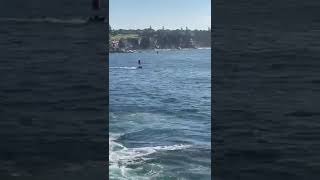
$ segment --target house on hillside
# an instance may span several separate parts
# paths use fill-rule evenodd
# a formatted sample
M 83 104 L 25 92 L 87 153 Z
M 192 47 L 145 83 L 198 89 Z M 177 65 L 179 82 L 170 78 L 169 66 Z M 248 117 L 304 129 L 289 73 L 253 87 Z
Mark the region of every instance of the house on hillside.
M 187 46 L 189 47 L 187 48 L 195 48 L 196 47 L 195 43 L 191 37 L 189 41 L 189 42 Z
M 111 43 L 111 47 L 114 51 L 115 50 L 119 48 L 119 40 L 112 40 Z

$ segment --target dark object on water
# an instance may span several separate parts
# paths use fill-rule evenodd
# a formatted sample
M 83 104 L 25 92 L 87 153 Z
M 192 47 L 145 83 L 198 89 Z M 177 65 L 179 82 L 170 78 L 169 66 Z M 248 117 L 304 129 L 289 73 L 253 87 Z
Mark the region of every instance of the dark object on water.
M 100 8 L 100 0 L 92 0 L 92 9 L 95 10 L 99 10 Z
M 105 17 L 99 16 L 95 16 L 91 17 L 87 20 L 90 22 L 104 22 L 105 21 Z
M 138 66 L 139 64 L 138 68 L 141 69 L 142 69 L 141 61 L 139 59 L 138 61 Z
M 101 8 L 100 0 L 92 0 L 92 6 L 93 14 L 88 20 L 88 22 L 103 22 L 105 21 L 105 17 L 97 14 L 100 14 L 99 11 Z

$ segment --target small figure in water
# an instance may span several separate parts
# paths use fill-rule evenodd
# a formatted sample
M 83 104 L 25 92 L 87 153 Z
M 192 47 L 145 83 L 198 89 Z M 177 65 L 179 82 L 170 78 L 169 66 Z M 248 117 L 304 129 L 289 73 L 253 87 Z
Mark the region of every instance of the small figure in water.
M 88 19 L 91 21 L 103 21 L 105 20 L 104 16 L 99 15 L 102 13 L 98 11 L 102 10 L 101 9 L 101 4 L 100 0 L 92 0 L 92 12 L 93 10 L 92 14 L 93 13 L 91 17 Z
M 141 63 L 140 59 L 139 61 L 138 59 L 138 64 L 139 66 L 137 67 L 141 69 L 142 68 Z

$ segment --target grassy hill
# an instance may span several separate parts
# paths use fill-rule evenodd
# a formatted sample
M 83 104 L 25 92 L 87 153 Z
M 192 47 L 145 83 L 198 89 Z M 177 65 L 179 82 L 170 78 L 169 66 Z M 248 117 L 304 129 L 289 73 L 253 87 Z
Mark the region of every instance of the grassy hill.
M 139 35 L 137 34 L 118 34 L 114 35 L 111 35 L 111 40 L 117 40 L 124 39 L 139 38 Z

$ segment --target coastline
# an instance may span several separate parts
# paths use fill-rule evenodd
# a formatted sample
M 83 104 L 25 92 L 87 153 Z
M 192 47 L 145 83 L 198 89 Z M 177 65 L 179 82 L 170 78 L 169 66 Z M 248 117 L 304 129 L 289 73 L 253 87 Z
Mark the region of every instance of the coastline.
M 145 49 L 138 49 L 118 50 L 114 51 L 116 50 L 110 50 L 109 48 L 109 53 L 138 53 L 144 51 L 153 51 L 151 50 L 158 51 L 168 51 L 181 50 L 185 50 L 200 49 L 211 49 L 211 47 L 196 47 L 194 48 L 168 48 L 152 49 L 153 48 Z

